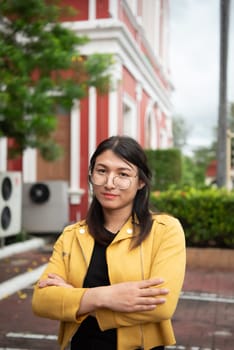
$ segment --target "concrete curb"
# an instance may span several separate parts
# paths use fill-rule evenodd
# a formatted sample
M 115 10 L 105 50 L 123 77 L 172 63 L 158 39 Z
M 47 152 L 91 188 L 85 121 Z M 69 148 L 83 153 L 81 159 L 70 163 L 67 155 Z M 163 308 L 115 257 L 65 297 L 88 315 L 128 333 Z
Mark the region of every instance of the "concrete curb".
M 29 272 L 24 273 L 8 280 L 0 284 L 0 300 L 3 299 L 16 292 L 27 287 L 32 284 L 36 282 L 44 270 L 47 265 L 48 264 L 45 264 Z
M 45 240 L 41 238 L 34 238 L 27 241 L 22 242 L 9 245 L 2 248 L 0 248 L 0 259 L 2 259 L 11 256 L 15 254 L 21 253 L 29 250 L 39 248 L 45 245 Z
M 16 292 L 29 286 L 37 281 L 45 268 L 47 264 L 45 264 L 29 272 L 26 272 L 8 280 L 0 284 L 0 300 Z M 39 248 L 44 246 L 46 242 L 44 239 L 38 238 L 34 238 L 27 241 L 9 245 L 4 247 L 0 249 L 0 260 L 13 255 L 20 253 Z

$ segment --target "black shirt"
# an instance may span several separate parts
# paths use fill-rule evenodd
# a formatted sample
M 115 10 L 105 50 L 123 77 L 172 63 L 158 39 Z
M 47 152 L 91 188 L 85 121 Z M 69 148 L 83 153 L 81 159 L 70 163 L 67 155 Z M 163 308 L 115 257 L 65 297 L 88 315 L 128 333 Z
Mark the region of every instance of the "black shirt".
M 116 329 L 111 329 L 103 331 L 100 329 L 97 321 L 95 317 L 88 316 L 82 323 L 73 337 L 71 341 L 71 350 L 117 350 L 117 333 Z M 91 259 L 83 285 L 84 288 L 92 288 L 94 287 L 110 285 L 108 273 L 108 269 L 106 259 L 106 250 L 107 246 L 111 243 L 115 236 L 116 235 L 106 230 L 105 230 L 109 243 L 105 246 L 95 242 L 94 248 Z M 151 349 L 154 350 L 162 350 L 165 348 L 162 346 Z
M 112 329 L 104 331 L 101 331 L 95 317 L 88 316 L 83 322 L 73 337 L 71 343 L 71 350 L 117 350 L 117 338 L 116 329 Z M 95 242 L 94 248 L 91 259 L 86 276 L 83 283 L 83 288 L 91 288 L 101 286 L 105 286 L 110 284 L 106 259 L 106 250 L 107 246 L 102 245 L 97 242 Z M 106 231 L 109 243 L 109 245 L 116 235 L 108 231 Z

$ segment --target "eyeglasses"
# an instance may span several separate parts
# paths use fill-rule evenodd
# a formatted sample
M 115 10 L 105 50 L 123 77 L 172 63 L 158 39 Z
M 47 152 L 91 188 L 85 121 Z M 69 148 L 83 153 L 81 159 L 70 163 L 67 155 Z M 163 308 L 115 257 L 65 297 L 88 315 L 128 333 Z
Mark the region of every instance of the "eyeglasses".
M 131 176 L 117 175 L 112 178 L 113 185 L 118 188 L 122 190 L 128 189 L 132 183 L 131 178 L 134 178 L 138 176 L 139 175 Z M 108 175 L 105 173 L 99 172 L 94 170 L 92 174 L 89 177 L 92 184 L 97 186 L 101 186 L 105 185 L 108 181 Z

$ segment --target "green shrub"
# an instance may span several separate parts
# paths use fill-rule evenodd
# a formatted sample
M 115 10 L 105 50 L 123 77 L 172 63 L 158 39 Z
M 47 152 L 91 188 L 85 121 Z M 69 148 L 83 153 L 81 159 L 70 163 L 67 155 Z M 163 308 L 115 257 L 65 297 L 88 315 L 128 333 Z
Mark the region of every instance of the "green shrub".
M 145 150 L 147 157 L 149 166 L 152 172 L 152 190 L 167 190 L 171 185 L 175 184 L 177 185 L 181 183 L 182 175 L 182 157 L 180 149 L 159 149 L 155 150 Z
M 221 247 L 234 248 L 234 192 L 229 192 L 223 189 L 216 189 L 212 188 L 208 189 L 198 190 L 191 188 L 186 190 L 170 190 L 163 192 L 152 192 L 151 197 L 151 202 L 153 209 L 171 214 L 179 219 L 185 231 L 187 246 L 208 247 Z

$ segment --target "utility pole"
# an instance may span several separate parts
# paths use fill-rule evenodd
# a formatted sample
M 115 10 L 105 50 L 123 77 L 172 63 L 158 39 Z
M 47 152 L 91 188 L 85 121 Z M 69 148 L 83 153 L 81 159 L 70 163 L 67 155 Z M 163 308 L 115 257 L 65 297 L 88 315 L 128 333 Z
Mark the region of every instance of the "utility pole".
M 226 166 L 227 172 L 227 187 L 230 191 L 233 187 L 234 173 L 234 133 L 232 132 L 228 129 L 227 132 L 227 168 Z
M 218 136 L 217 159 L 217 183 L 218 187 L 227 187 L 227 123 L 227 78 L 228 56 L 228 44 L 230 4 L 230 0 L 220 0 L 220 64 L 219 87 L 219 105 L 218 128 Z

